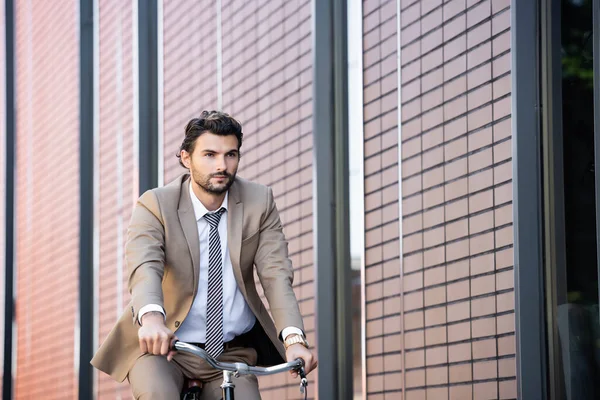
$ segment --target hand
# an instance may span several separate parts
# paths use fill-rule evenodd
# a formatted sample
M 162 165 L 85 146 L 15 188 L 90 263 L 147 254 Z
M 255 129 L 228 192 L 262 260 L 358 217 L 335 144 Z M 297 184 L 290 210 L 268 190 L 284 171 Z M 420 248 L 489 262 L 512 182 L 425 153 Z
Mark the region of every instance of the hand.
M 138 331 L 138 336 L 140 349 L 143 354 L 147 353 L 155 355 L 166 355 L 169 362 L 177 351 L 171 350 L 173 343 L 178 339 L 171 330 L 166 327 L 163 315 L 157 312 L 150 312 L 143 315 L 142 320 L 142 325 Z
M 294 361 L 299 358 L 303 359 L 305 364 L 304 369 L 306 374 L 308 374 L 317 367 L 318 363 L 316 355 L 310 350 L 305 347 L 301 344 L 293 344 L 287 348 L 286 353 L 287 362 Z M 295 378 L 299 375 L 296 371 L 290 371 L 291 375 Z

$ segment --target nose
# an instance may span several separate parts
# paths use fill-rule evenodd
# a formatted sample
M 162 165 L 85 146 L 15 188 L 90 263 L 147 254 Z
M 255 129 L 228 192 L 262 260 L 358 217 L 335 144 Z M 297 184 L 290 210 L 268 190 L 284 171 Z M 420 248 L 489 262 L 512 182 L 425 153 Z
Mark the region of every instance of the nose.
M 225 156 L 221 156 L 219 157 L 217 157 L 217 161 L 216 166 L 217 171 L 222 171 L 226 170 Z

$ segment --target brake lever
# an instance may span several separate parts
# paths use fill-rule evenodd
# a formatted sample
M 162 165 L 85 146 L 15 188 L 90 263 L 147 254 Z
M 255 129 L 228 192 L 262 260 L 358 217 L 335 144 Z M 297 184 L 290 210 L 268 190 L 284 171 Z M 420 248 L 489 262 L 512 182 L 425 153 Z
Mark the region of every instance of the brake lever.
M 300 367 L 298 371 L 298 375 L 299 374 L 301 378 L 300 387 L 300 391 L 303 395 L 304 394 L 308 385 L 308 382 L 304 368 L 305 367 Z

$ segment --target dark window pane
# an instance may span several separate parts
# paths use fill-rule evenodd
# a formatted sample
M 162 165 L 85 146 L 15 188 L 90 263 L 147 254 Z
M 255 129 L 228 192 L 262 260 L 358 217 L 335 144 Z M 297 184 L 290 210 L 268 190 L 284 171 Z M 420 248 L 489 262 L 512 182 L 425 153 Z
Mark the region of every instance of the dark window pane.
M 600 331 L 598 321 L 598 278 L 597 255 L 596 218 L 594 131 L 594 100 L 593 63 L 594 59 L 593 44 L 592 0 L 563 0 L 561 10 L 562 112 L 563 127 L 564 195 L 567 292 L 558 295 L 557 318 L 566 399 L 600 399 Z

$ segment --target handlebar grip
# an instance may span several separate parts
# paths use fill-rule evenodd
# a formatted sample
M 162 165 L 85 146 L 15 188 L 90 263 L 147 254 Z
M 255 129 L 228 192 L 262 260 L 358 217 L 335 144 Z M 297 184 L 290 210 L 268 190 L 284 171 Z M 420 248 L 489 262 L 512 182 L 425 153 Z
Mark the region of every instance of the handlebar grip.
M 297 371 L 299 375 L 302 379 L 306 380 L 306 374 L 304 369 L 305 363 L 303 359 L 301 358 L 296 358 L 298 359 L 294 360 L 300 364 L 300 366 L 297 370 Z

